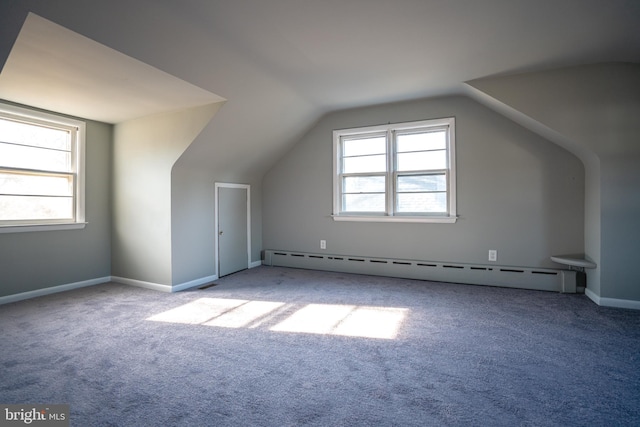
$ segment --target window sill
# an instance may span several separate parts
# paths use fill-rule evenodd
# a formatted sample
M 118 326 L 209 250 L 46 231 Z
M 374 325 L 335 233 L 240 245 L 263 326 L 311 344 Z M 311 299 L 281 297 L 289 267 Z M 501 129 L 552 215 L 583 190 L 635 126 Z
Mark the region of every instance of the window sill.
M 59 231 L 63 230 L 84 229 L 87 224 L 86 222 L 80 222 L 76 223 L 47 224 L 10 225 L 0 225 L 0 234 L 5 233 L 35 232 L 42 231 Z
M 454 223 L 457 221 L 457 217 L 453 216 L 439 217 L 426 217 L 404 216 L 378 216 L 336 215 L 332 215 L 333 221 L 358 222 L 374 222 L 397 223 Z

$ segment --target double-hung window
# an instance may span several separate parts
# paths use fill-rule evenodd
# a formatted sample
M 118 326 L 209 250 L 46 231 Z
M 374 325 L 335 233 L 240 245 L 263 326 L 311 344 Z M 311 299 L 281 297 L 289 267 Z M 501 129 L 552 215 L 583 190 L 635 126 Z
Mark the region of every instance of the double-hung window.
M 84 214 L 83 151 L 85 126 L 83 122 L 47 113 L 39 112 L 0 103 L 0 231 L 26 231 L 30 229 L 65 228 L 75 228 L 84 224 Z
M 447 118 L 414 122 L 334 131 L 334 207 L 333 216 L 335 220 L 415 222 L 456 222 L 455 173 L 455 118 Z

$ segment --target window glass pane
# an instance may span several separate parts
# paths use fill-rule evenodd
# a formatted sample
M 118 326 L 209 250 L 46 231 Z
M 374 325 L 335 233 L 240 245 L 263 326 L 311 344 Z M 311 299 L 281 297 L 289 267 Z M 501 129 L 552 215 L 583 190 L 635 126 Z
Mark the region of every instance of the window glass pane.
M 47 176 L 30 174 L 14 173 L 4 173 L 0 172 L 0 194 L 11 195 L 35 195 L 58 196 L 73 196 L 73 176 Z
M 52 219 L 73 219 L 73 197 L 44 197 L 22 196 L 0 196 L 0 220 L 29 220 Z
M 446 150 L 441 150 L 437 151 L 433 151 L 405 153 L 397 153 L 397 171 L 403 171 L 431 170 L 433 169 L 446 169 L 447 165 Z
M 345 177 L 343 180 L 343 192 L 346 193 L 373 192 L 380 193 L 385 193 L 385 176 L 361 176 L 359 177 Z
M 343 194 L 343 211 L 348 212 L 385 212 L 385 195 L 384 194 Z
M 386 155 L 370 155 L 372 156 L 350 157 L 343 158 L 343 173 L 359 173 L 382 172 L 386 172 Z
M 358 139 L 343 139 L 343 156 L 357 156 L 375 154 L 382 154 L 386 153 L 386 136 L 379 136 L 377 137 Z
M 396 148 L 397 152 L 433 150 L 446 149 L 446 142 L 447 132 L 443 130 L 429 132 L 406 134 L 398 134 L 396 138 L 397 143 Z
M 71 150 L 71 145 L 70 133 L 67 130 L 55 129 L 47 127 L 23 123 L 5 119 L 0 119 L 0 141 L 18 144 L 35 146 L 61 150 Z
M 67 151 L 61 151 L 0 143 L 0 166 L 4 166 L 16 168 L 34 169 L 50 171 L 71 172 L 71 153 Z
M 400 213 L 445 213 L 447 210 L 447 200 L 446 193 L 442 192 L 443 193 L 401 193 L 397 194 L 397 202 L 396 211 Z
M 398 192 L 419 192 L 442 191 L 446 191 L 446 176 L 442 173 L 437 175 L 420 175 L 398 176 L 396 188 Z

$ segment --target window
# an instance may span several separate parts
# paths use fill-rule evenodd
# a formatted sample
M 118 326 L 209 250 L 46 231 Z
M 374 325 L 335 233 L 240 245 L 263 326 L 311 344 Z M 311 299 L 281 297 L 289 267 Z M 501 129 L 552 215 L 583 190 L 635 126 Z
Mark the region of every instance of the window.
M 455 185 L 455 143 L 454 118 L 431 120 L 334 131 L 334 207 L 333 216 L 334 220 L 359 221 L 432 222 L 456 222 Z
M 27 231 L 36 229 L 57 228 L 79 228 L 67 226 L 84 224 L 84 194 L 83 153 L 85 126 L 83 122 L 51 114 L 33 111 L 0 103 L 0 231 Z

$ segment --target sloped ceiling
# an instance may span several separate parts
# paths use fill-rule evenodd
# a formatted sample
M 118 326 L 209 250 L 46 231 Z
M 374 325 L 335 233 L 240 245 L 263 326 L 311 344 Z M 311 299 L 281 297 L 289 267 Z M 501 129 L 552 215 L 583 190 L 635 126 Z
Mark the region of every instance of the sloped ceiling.
M 185 155 L 186 161 L 205 167 L 221 167 L 231 163 L 235 169 L 263 171 L 325 112 L 337 109 L 461 92 L 465 81 L 492 75 L 608 61 L 640 62 L 640 3 L 636 0 L 322 0 L 137 0 L 83 1 L 16 0 L 5 3 L 7 16 L 30 11 L 213 94 L 228 100 L 207 130 Z
M 109 123 L 116 123 L 149 115 L 225 101 L 223 98 L 195 86 L 36 15 L 29 13 L 0 75 L 0 97 L 7 100 Z
M 229 2 L 225 1 L 194 0 L 186 3 L 162 0 L 177 15 L 189 16 L 192 21 L 212 30 L 237 51 L 250 58 L 266 72 L 272 73 L 316 105 L 328 109 L 333 109 L 446 94 L 460 90 L 461 83 L 482 76 L 605 61 L 640 61 L 640 2 L 633 0 L 380 0 L 278 0 Z

